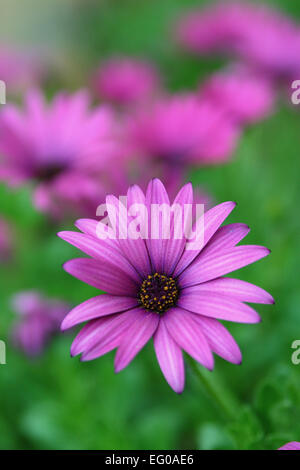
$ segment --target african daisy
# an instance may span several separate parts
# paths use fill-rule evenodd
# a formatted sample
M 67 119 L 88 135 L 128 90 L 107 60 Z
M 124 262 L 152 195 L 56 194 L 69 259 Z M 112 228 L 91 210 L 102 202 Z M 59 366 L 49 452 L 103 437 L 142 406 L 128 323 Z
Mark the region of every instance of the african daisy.
M 91 110 L 89 106 L 89 98 L 85 91 L 80 91 L 71 96 L 60 92 L 48 106 L 40 91 L 32 91 L 26 96 L 24 110 L 12 104 L 5 107 L 0 114 L 0 178 L 13 186 L 31 181 L 35 183 L 34 203 L 39 210 L 58 216 L 63 212 L 74 210 L 82 215 L 95 213 L 97 206 L 106 193 L 102 183 L 99 179 L 110 165 L 112 158 L 119 161 L 119 149 L 115 136 L 117 131 L 112 111 L 107 107 L 102 107 Z
M 29 357 L 35 357 L 41 355 L 49 341 L 59 330 L 59 325 L 69 309 L 69 305 L 59 300 L 46 298 L 37 291 L 25 291 L 14 295 L 11 302 L 13 310 L 19 314 L 19 319 L 14 325 L 12 331 L 12 338 L 16 347 Z
M 237 364 L 241 363 L 241 353 L 235 341 L 219 320 L 224 320 L 242 323 L 256 323 L 260 321 L 259 314 L 244 302 L 273 304 L 273 299 L 267 292 L 256 286 L 240 280 L 224 277 L 228 273 L 252 263 L 268 255 L 270 251 L 264 247 L 252 245 L 236 246 L 249 232 L 248 226 L 239 223 L 220 226 L 235 207 L 235 202 L 226 202 L 216 206 L 202 215 L 203 241 L 201 248 L 191 249 L 188 236 L 179 237 L 181 221 L 172 213 L 168 238 L 165 233 L 166 226 L 163 218 L 152 216 L 152 208 L 163 204 L 170 209 L 170 201 L 164 186 L 160 180 L 154 179 L 149 184 L 145 195 L 137 185 L 129 187 L 127 195 L 127 210 L 137 203 L 145 209 L 144 216 L 139 219 L 140 237 L 123 236 L 134 219 L 132 215 L 125 220 L 126 207 L 113 195 L 108 196 L 106 202 L 110 225 L 106 227 L 111 236 L 116 219 L 118 236 L 104 239 L 101 235 L 104 223 L 88 219 L 77 221 L 76 225 L 82 233 L 67 231 L 57 234 L 63 239 L 91 257 L 69 260 L 63 268 L 73 276 L 107 293 L 95 297 L 74 308 L 62 322 L 62 331 L 83 322 L 87 322 L 71 345 L 71 355 L 81 354 L 81 360 L 86 361 L 94 359 L 116 348 L 115 371 L 119 372 L 127 366 L 152 337 L 159 365 L 169 385 L 178 393 L 183 391 L 185 378 L 183 350 L 206 368 L 212 370 L 214 366 L 213 352 L 230 362 Z M 188 182 L 178 193 L 171 207 L 193 207 L 193 186 Z M 159 235 L 147 237 L 147 229 L 152 225 Z

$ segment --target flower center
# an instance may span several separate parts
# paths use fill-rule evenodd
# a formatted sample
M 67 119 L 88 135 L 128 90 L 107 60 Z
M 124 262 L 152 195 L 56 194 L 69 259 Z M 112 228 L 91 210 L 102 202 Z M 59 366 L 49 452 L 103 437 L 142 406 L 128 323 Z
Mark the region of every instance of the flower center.
M 179 294 L 179 290 L 176 281 L 172 277 L 168 277 L 158 273 L 154 273 L 156 274 L 150 275 L 144 280 L 142 284 L 139 292 L 138 297 L 140 303 L 145 309 L 155 311 L 160 314 L 164 313 L 167 310 L 176 304 Z
M 66 169 L 66 165 L 62 163 L 50 163 L 48 164 L 43 166 L 36 171 L 36 175 L 35 175 L 37 179 L 42 181 L 49 182 L 56 178 L 56 177 Z

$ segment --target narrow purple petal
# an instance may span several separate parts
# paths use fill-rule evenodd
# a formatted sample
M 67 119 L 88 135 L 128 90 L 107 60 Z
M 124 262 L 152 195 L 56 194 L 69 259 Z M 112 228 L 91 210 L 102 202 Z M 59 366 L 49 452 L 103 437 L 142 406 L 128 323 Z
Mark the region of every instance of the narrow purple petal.
M 123 313 L 112 315 L 89 321 L 81 330 L 75 338 L 71 346 L 71 356 L 89 352 L 104 340 L 106 341 L 111 339 L 113 340 L 116 336 L 125 332 L 131 324 L 135 322 L 136 308 Z
M 76 258 L 65 263 L 63 267 L 68 273 L 80 280 L 96 288 L 113 295 L 117 295 L 135 297 L 137 293 L 138 286 L 132 279 L 132 278 L 118 268 L 106 263 L 101 263 L 97 260 L 86 258 Z
M 158 272 L 162 272 L 164 263 L 165 250 L 168 242 L 168 240 L 163 238 L 164 231 L 166 227 L 162 216 L 160 215 L 156 220 L 151 216 L 154 205 L 161 205 L 170 206 L 170 203 L 168 195 L 164 186 L 159 179 L 156 178 L 151 180 L 147 187 L 146 198 L 146 205 L 148 212 L 148 229 L 149 235 L 146 243 L 147 245 L 150 256 L 153 269 Z M 154 239 L 152 226 L 156 227 L 158 234 L 158 239 Z
M 274 300 L 272 296 L 267 292 L 263 289 L 257 286 L 247 282 L 237 279 L 224 277 L 224 278 L 215 279 L 201 284 L 197 285 L 198 292 L 208 293 L 208 295 L 216 293 L 244 302 L 254 303 L 269 304 L 273 304 Z
M 74 225 L 82 232 L 94 237 L 97 238 L 97 224 L 100 223 L 96 220 L 92 219 L 77 219 Z
M 159 314 L 148 312 L 142 309 L 137 309 L 135 322 L 129 327 L 117 351 L 115 359 L 115 373 L 119 372 L 127 366 L 155 333 L 159 322 Z
M 239 223 L 234 223 L 220 227 L 203 250 L 201 254 L 201 258 L 205 256 L 209 256 L 212 254 L 216 254 L 225 249 L 227 250 L 235 246 L 243 239 L 248 235 L 250 229 L 247 225 Z
M 199 323 L 205 336 L 206 336 L 208 343 L 213 352 L 217 354 L 224 359 L 232 363 L 237 364 L 241 364 L 242 358 L 241 352 L 236 342 L 232 336 L 228 331 L 219 321 L 212 318 L 203 317 L 202 315 L 194 315 L 194 320 Z
M 57 233 L 59 237 L 81 250 L 81 251 L 104 264 L 111 266 L 111 268 L 118 268 L 125 273 L 137 283 L 141 280 L 137 272 L 124 256 L 116 251 L 106 244 L 106 240 L 95 239 L 89 235 L 73 232 L 64 231 Z
M 204 248 L 220 226 L 236 206 L 236 203 L 229 201 L 218 205 L 214 207 L 208 211 L 204 213 L 204 232 L 203 245 L 200 250 L 185 250 L 183 254 L 178 263 L 174 272 L 174 276 L 178 276 L 183 270 L 187 268 L 200 252 Z
M 291 442 L 286 444 L 278 449 L 279 450 L 300 450 L 300 442 L 294 441 Z
M 244 245 L 235 247 L 232 249 L 219 254 L 218 255 L 214 254 L 204 258 L 206 259 L 202 262 L 201 257 L 181 274 L 180 279 L 180 283 L 181 287 L 186 287 L 202 283 L 219 277 L 246 266 L 259 260 L 270 254 L 270 250 L 262 246 L 250 245 Z
M 115 197 L 111 195 L 107 197 L 106 201 L 107 203 L 107 209 L 111 222 L 115 215 L 116 219 L 116 230 L 119 237 L 118 243 L 121 250 L 124 255 L 129 261 L 138 271 L 144 277 L 151 271 L 150 262 L 145 240 L 142 238 L 133 239 L 129 232 L 130 224 L 134 217 L 129 216 L 130 208 L 132 204 L 143 204 L 145 207 L 145 197 L 141 189 L 136 185 L 129 187 L 127 195 L 127 208 Z M 141 223 L 141 233 L 143 235 L 146 221 Z M 143 219 L 143 214 L 140 215 Z
M 186 243 L 184 227 L 184 221 L 183 216 L 185 208 L 184 206 L 188 204 L 192 207 L 193 201 L 193 192 L 192 183 L 187 183 L 189 184 L 184 185 L 177 195 L 171 207 L 171 221 L 170 240 L 167 241 L 165 250 L 164 259 L 164 271 L 167 275 L 171 274 L 174 270 L 183 252 Z M 176 210 L 177 205 L 182 208 L 182 216 L 180 220 L 176 220 L 176 216 L 172 209 Z M 181 239 L 175 238 L 176 232 L 177 231 L 176 226 L 178 223 L 182 225 L 179 228 L 179 233 L 182 232 L 182 236 Z
M 84 351 L 81 357 L 81 361 L 88 361 L 93 360 L 111 351 L 119 346 L 127 333 L 128 328 L 134 323 L 135 319 L 135 309 L 126 316 L 123 315 L 119 320 L 117 324 L 112 326 L 110 329 L 109 334 L 102 335 L 99 341 L 93 346 L 87 350 Z
M 161 369 L 168 383 L 176 393 L 182 393 L 184 388 L 185 376 L 183 356 L 181 349 L 173 339 L 166 328 L 164 317 L 160 319 L 159 325 L 154 336 L 154 346 L 158 362 Z
M 175 308 L 167 311 L 164 316 L 165 323 L 170 334 L 177 344 L 191 356 L 205 367 L 212 370 L 214 366 L 214 361 L 212 353 L 202 329 L 189 312 L 179 308 Z
M 73 308 L 64 319 L 62 323 L 61 328 L 63 331 L 72 327 L 80 323 L 100 317 L 117 313 L 130 309 L 137 306 L 137 301 L 132 297 L 123 297 L 104 294 L 90 299 Z
M 222 295 L 202 292 L 197 290 L 198 285 L 184 290 L 178 301 L 178 306 L 191 312 L 205 316 L 230 321 L 241 323 L 256 323 L 260 322 L 260 318 L 256 311 L 249 306 L 237 300 L 225 297 Z
M 102 356 L 115 349 L 119 346 L 122 340 L 124 334 L 124 330 L 120 333 L 116 330 L 114 330 L 109 338 L 105 338 L 98 344 L 94 347 L 86 352 L 82 353 L 80 360 L 84 362 L 86 361 L 90 361 Z
M 102 222 L 92 219 L 78 219 L 75 223 L 75 225 L 80 231 L 97 239 L 98 240 L 103 240 L 99 236 L 99 226 Z M 110 247 L 117 252 L 122 253 L 119 245 L 117 240 L 113 238 L 113 232 L 110 226 L 105 226 L 107 233 L 112 238 L 107 237 L 105 240 L 107 246 Z

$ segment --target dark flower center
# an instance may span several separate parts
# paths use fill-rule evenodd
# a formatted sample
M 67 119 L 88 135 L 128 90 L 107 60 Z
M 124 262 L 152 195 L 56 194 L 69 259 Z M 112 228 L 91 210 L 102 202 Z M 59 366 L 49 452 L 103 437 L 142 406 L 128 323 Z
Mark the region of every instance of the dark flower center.
M 62 163 L 52 163 L 54 164 L 49 163 L 49 164 L 43 166 L 39 168 L 36 172 L 36 178 L 41 181 L 49 182 L 54 179 L 61 173 L 66 169 L 66 165 Z
M 167 310 L 175 305 L 178 299 L 179 291 L 176 280 L 175 281 L 172 277 L 168 277 L 162 274 L 157 273 L 150 275 L 143 281 L 138 296 L 139 302 L 144 308 L 148 310 L 155 311 L 160 314 L 164 313 Z

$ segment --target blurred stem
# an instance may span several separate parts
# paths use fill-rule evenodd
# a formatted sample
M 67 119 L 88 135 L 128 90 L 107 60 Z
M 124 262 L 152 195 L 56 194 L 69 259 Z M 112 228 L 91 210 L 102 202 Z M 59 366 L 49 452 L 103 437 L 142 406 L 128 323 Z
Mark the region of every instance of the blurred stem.
M 225 417 L 230 420 L 234 420 L 236 416 L 238 407 L 237 401 L 230 392 L 216 375 L 216 374 L 209 371 L 203 367 L 197 364 L 195 360 L 188 356 L 188 361 L 198 380 L 208 396 L 216 403 L 219 409 L 221 409 Z

